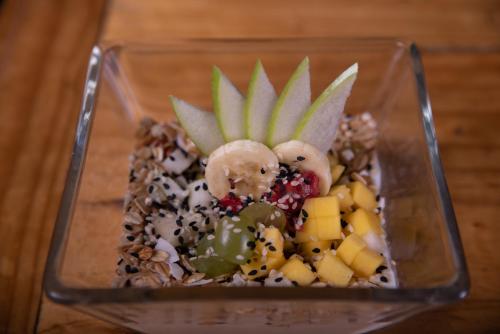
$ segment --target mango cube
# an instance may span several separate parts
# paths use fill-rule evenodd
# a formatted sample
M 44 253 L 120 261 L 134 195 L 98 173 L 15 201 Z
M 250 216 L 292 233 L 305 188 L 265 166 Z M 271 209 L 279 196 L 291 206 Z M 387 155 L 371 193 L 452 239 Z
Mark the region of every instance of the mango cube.
M 250 259 L 248 263 L 241 265 L 240 267 L 243 273 L 248 279 L 252 280 L 263 276 L 267 276 L 272 269 L 277 269 L 281 267 L 286 261 L 282 252 L 280 257 L 265 257 L 255 256 Z
M 335 184 L 340 178 L 344 171 L 345 171 L 346 167 L 342 165 L 337 165 L 331 168 L 332 184 Z
M 303 230 L 296 233 L 296 241 L 300 243 L 313 241 L 328 240 L 332 240 L 340 238 L 340 212 L 338 198 L 328 196 L 324 197 L 311 198 L 306 200 L 302 209 L 302 213 L 304 221 Z
M 318 218 L 317 225 L 317 233 L 318 240 L 328 240 L 341 239 L 341 231 L 340 216 L 336 216 L 334 217 L 330 217 Z
M 256 243 L 255 252 L 254 256 L 250 260 L 250 261 L 240 266 L 243 273 L 248 279 L 256 279 L 256 278 L 268 275 L 271 270 L 280 268 L 286 261 L 283 251 L 284 249 L 284 239 L 280 231 L 275 227 L 271 226 L 264 229 L 261 237 L 263 241 L 258 240 Z
M 326 250 L 330 250 L 331 248 L 332 241 L 328 240 L 323 240 L 321 241 L 312 241 L 303 243 L 300 245 L 302 253 L 308 258 L 313 258 L 314 256 L 318 256 L 324 252 Z
M 315 263 L 315 266 L 320 280 L 326 282 L 335 286 L 343 287 L 347 286 L 353 274 L 353 272 L 341 259 L 334 255 L 331 251 L 327 251 L 321 259 Z
M 317 221 L 316 219 L 306 218 L 305 222 L 301 231 L 297 231 L 296 234 L 295 240 L 299 243 L 314 241 L 318 241 L 319 240 L 317 236 L 318 234 L 318 230 Z
M 358 208 L 352 213 L 348 215 L 345 219 L 348 223 L 352 225 L 356 234 L 362 236 L 370 232 L 373 232 L 377 234 L 382 234 L 382 230 L 379 217 L 374 213 L 366 210 L 362 208 Z
M 278 257 L 283 256 L 284 244 L 284 239 L 281 233 L 278 228 L 272 226 L 264 229 L 264 231 L 261 236 L 262 241 L 258 240 L 256 243 L 256 252 L 259 254 L 264 255 L 264 254 L 268 257 Z
M 296 233 L 296 241 L 300 243 L 304 242 L 326 240 L 332 240 L 341 238 L 341 233 L 340 216 L 333 216 L 331 217 L 308 218 L 304 224 L 303 230 Z
M 309 285 L 316 279 L 316 275 L 309 267 L 305 265 L 301 259 L 295 256 L 293 256 L 278 270 L 286 277 L 290 280 L 296 282 L 301 286 L 305 286 Z
M 375 194 L 365 185 L 362 182 L 357 181 L 351 182 L 348 186 L 351 190 L 352 196 L 354 203 L 355 207 L 364 209 L 369 211 L 373 211 L 377 207 L 377 203 Z
M 345 185 L 337 185 L 339 186 L 335 186 L 329 191 L 329 196 L 334 196 L 338 198 L 340 210 L 344 211 L 344 212 L 348 211 L 352 211 L 351 207 L 354 205 L 354 202 L 349 188 Z
M 366 248 L 366 244 L 362 238 L 355 234 L 350 234 L 346 239 L 342 241 L 342 242 L 338 248 L 336 254 L 343 260 L 346 265 L 351 265 L 357 255 L 365 248 Z
M 362 251 L 360 251 L 354 259 L 351 265 L 352 268 L 357 275 L 364 277 L 368 277 L 372 275 L 380 265 L 382 265 L 384 261 L 384 257 L 371 250 L 365 247 Z
M 308 217 L 311 218 L 338 216 L 340 215 L 339 204 L 337 197 L 325 196 L 327 197 L 318 197 L 306 199 L 302 209 L 307 212 Z

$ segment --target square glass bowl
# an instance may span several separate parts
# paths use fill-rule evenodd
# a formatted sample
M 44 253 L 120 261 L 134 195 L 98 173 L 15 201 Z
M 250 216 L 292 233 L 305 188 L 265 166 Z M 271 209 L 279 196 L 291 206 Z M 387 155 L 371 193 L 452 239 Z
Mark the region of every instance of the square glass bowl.
M 47 295 L 55 302 L 69 305 L 103 319 L 143 332 L 189 332 L 196 329 L 218 333 L 239 330 L 268 330 L 272 333 L 314 331 L 362 332 L 376 329 L 401 320 L 420 311 L 462 299 L 468 294 L 469 282 L 462 246 L 439 157 L 431 111 L 418 50 L 415 45 L 391 40 L 286 39 L 282 40 L 189 40 L 170 42 L 160 45 L 140 45 L 96 46 L 92 51 L 71 162 L 46 268 L 44 287 Z M 135 145 L 134 132 L 143 116 L 148 116 L 161 121 L 175 119 L 167 97 L 172 94 L 211 111 L 210 77 L 212 65 L 217 64 L 244 93 L 256 59 L 262 60 L 278 92 L 304 56 L 310 57 L 313 96 L 317 96 L 328 83 L 352 63 L 359 62 L 359 74 L 346 108 L 347 113 L 371 112 L 378 123 L 379 137 L 377 149 L 382 169 L 381 195 L 386 198 L 387 231 L 393 258 L 396 262 L 399 287 L 395 289 L 341 288 L 202 287 L 146 289 L 136 288 L 110 288 L 116 267 L 117 249 L 122 232 L 122 206 L 128 183 L 128 157 Z

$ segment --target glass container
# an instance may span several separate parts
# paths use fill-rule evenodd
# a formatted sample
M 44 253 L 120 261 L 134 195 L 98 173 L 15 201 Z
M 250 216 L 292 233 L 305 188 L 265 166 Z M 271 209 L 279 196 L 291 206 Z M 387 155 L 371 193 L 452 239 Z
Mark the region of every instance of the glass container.
M 469 280 L 458 230 L 440 159 L 419 50 L 414 44 L 384 39 L 337 40 L 324 39 L 213 40 L 179 40 L 157 45 L 99 45 L 92 50 L 70 166 L 45 272 L 44 289 L 49 298 L 122 326 L 146 333 L 187 332 L 201 329 L 205 333 L 228 333 L 235 330 L 255 330 L 282 333 L 311 331 L 366 332 L 397 322 L 421 311 L 463 299 L 468 294 Z M 256 60 L 261 58 L 277 91 L 281 89 L 297 64 L 306 56 L 310 58 L 313 96 L 317 96 L 329 82 L 355 61 L 359 63 L 359 74 L 346 108 L 347 113 L 371 112 L 378 123 L 379 136 L 377 149 L 382 171 L 381 195 L 386 198 L 387 232 L 393 258 L 396 262 L 399 287 L 395 289 L 341 288 L 202 287 L 146 289 L 138 288 L 110 288 L 116 267 L 117 249 L 122 231 L 122 205 L 128 182 L 128 157 L 135 145 L 134 132 L 143 116 L 148 116 L 161 121 L 175 119 L 167 97 L 172 94 L 206 109 L 211 110 L 210 74 L 212 65 L 218 65 L 244 93 Z

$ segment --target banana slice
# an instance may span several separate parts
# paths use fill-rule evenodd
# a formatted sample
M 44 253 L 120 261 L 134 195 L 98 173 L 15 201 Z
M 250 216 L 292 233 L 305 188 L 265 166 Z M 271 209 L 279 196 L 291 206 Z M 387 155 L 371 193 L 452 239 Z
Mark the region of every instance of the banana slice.
M 246 196 L 251 194 L 254 199 L 259 199 L 264 192 L 268 191 L 277 174 L 279 174 L 279 163 L 275 154 L 267 147 L 260 143 L 249 140 L 238 140 L 226 144 L 218 148 L 210 154 L 205 172 L 208 188 L 211 194 L 220 199 L 227 195 L 230 191 L 239 196 L 241 195 Z
M 279 162 L 287 164 L 292 166 L 296 166 L 299 170 L 306 170 L 314 172 L 319 177 L 320 195 L 323 196 L 328 193 L 332 183 L 329 161 L 326 155 L 319 151 L 318 149 L 311 145 L 297 140 L 292 140 L 280 144 L 273 148 L 274 153 L 278 156 Z

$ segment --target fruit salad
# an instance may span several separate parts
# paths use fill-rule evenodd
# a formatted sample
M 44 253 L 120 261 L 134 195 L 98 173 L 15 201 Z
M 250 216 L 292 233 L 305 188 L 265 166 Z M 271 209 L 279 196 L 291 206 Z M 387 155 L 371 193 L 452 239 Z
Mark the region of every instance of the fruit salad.
M 218 67 L 214 67 L 212 75 L 213 112 L 205 111 L 171 95 L 170 102 L 178 120 L 164 123 L 147 118 L 143 119 L 137 133 L 137 146 L 130 158 L 129 190 L 126 196 L 122 238 L 114 285 L 118 287 L 208 286 L 359 287 L 396 287 L 395 263 L 391 260 L 384 227 L 384 199 L 378 194 L 381 180 L 376 151 L 376 123 L 368 111 L 356 116 L 344 114 L 344 108 L 358 73 L 358 64 L 353 64 L 338 77 L 311 103 L 309 59 L 304 58 L 278 96 L 260 61 L 255 65 L 245 97 Z

